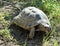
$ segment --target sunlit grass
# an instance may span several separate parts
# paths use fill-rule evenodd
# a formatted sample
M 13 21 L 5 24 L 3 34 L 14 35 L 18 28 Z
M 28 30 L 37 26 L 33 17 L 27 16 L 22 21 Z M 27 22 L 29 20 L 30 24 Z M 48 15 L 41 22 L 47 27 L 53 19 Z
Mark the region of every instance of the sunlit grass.
M 3 18 L 10 15 L 9 14 L 5 12 L 6 13 L 3 12 L 1 13 L 0 14 L 0 24 L 3 25 L 4 23 L 4 29 L 1 29 L 0 31 L 0 35 L 1 35 L 5 38 L 12 40 L 13 38 L 10 33 L 8 28 L 9 26 L 9 21 L 7 21 Z
M 13 38 L 10 33 L 8 29 L 6 28 L 1 30 L 0 31 L 0 35 L 1 35 L 5 38 L 12 40 Z
M 45 13 L 48 17 L 50 19 L 51 25 L 52 26 L 52 33 L 50 34 L 51 36 L 48 36 L 48 33 L 46 37 L 44 37 L 43 42 L 44 44 L 43 44 L 44 46 L 49 46 L 51 39 L 48 38 L 51 37 L 52 38 L 53 37 L 54 40 L 53 40 L 53 46 L 58 46 L 58 41 L 56 39 L 55 40 L 53 35 L 55 35 L 55 33 L 57 29 L 60 29 L 60 4 L 56 0 L 51 0 L 49 1 L 49 0 L 42 0 L 42 1 L 41 0 L 33 0 L 31 1 L 31 4 L 27 4 L 33 6 L 37 7 L 38 8 L 45 12 Z M 8 28 L 9 27 L 9 22 L 10 22 L 10 20 L 6 20 L 4 19 L 7 15 L 8 19 L 11 19 L 8 12 L 5 11 L 4 12 L 0 12 L 0 22 L 1 24 L 4 24 L 5 27 L 4 27 L 5 28 L 0 30 L 0 35 L 2 35 L 4 38 L 7 38 L 7 39 L 13 39 L 13 37 L 11 36 L 10 32 L 9 32 L 10 30 Z M 25 41 L 25 44 L 23 46 L 26 46 L 27 43 L 26 43 L 26 41 Z M 60 35 L 60 33 L 58 33 Z M 59 27 L 57 28 L 57 27 Z M 48 37 L 47 37 L 48 36 Z M 48 40 L 49 39 L 49 40 Z
M 58 46 L 58 44 L 57 40 L 54 40 L 54 46 Z

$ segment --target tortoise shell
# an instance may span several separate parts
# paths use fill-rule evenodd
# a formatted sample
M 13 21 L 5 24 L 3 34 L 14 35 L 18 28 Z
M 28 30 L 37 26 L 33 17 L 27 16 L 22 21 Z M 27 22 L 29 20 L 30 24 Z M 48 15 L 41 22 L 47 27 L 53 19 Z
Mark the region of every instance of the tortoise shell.
M 50 27 L 50 23 L 48 18 L 45 13 L 41 10 L 37 8 L 33 7 L 27 7 L 25 8 L 19 13 L 20 14 L 15 17 L 14 18 L 13 20 L 15 24 L 16 24 L 21 27 L 25 29 L 28 29 L 40 24 L 41 24 L 45 27 Z

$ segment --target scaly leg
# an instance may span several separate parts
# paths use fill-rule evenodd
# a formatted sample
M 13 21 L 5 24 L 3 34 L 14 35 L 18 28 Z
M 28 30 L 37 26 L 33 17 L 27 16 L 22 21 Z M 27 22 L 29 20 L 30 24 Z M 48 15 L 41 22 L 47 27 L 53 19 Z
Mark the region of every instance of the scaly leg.
M 31 39 L 33 39 L 35 32 L 35 28 L 33 28 L 30 30 L 29 37 Z

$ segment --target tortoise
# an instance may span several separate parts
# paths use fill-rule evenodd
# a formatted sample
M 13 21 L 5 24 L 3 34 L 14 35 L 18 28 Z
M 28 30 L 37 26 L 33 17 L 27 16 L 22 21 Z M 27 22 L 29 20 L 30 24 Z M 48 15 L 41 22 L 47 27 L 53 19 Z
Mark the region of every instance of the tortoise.
M 51 25 L 48 18 L 45 13 L 41 10 L 35 7 L 27 7 L 23 9 L 19 14 L 20 15 L 15 16 L 13 19 L 13 23 L 25 29 L 30 31 L 29 36 L 29 37 L 31 40 L 34 36 L 34 32 L 37 31 L 43 31 L 49 33 L 51 30 Z M 35 29 L 35 27 L 36 27 L 36 28 Z

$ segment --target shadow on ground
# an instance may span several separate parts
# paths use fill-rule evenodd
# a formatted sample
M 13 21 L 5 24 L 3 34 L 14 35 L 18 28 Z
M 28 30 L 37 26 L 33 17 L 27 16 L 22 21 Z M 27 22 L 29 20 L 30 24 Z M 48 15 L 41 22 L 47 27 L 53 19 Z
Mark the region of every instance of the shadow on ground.
M 12 36 L 18 41 L 21 46 L 26 46 L 24 45 L 29 46 L 42 46 L 42 44 L 43 36 L 44 32 L 35 32 L 35 35 L 33 39 L 31 40 L 29 40 L 27 36 L 28 36 L 29 33 L 30 32 L 22 28 L 17 26 L 18 25 L 13 24 L 15 25 L 11 25 L 9 28 Z

